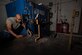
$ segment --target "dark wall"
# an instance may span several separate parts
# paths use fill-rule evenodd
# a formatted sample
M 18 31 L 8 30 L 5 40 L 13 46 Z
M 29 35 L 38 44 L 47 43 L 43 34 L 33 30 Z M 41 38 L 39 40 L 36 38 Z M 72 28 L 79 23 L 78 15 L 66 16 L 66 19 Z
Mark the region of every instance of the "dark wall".
M 78 30 L 79 34 L 82 34 L 82 9 L 81 7 L 81 12 L 80 19 L 79 30 L 79 32 Z

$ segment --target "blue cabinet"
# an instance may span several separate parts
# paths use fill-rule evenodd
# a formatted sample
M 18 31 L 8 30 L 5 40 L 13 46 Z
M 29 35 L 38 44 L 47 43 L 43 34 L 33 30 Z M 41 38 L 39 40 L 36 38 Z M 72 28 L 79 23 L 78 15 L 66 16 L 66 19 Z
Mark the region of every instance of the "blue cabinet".
M 26 0 L 16 0 L 15 4 L 16 2 L 15 6 L 16 4 L 16 13 L 21 14 L 27 14 L 27 6 L 26 2 L 27 4 Z
M 17 14 L 22 14 L 20 15 L 24 14 L 27 14 L 27 10 L 28 12 L 27 7 L 27 6 L 26 2 L 27 4 L 26 0 L 16 0 L 16 1 L 9 3 L 6 5 L 7 16 L 9 17 L 14 16 Z
M 12 17 L 16 15 L 16 6 L 14 2 L 7 4 L 6 7 L 7 16 L 10 17 Z

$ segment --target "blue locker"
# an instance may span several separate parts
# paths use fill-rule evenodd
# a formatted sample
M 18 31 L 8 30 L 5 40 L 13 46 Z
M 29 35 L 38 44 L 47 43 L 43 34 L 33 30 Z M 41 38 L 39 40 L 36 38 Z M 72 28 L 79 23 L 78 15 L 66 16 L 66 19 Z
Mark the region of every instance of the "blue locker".
M 24 14 L 27 14 L 28 10 L 26 9 L 28 9 L 26 0 L 16 0 L 16 1 L 9 3 L 6 5 L 7 16 L 10 17 L 15 16 L 17 14 L 22 14 L 20 15 Z
M 14 17 L 16 14 L 16 7 L 15 2 L 13 2 L 6 5 L 7 16 L 10 17 Z
M 27 11 L 26 0 L 16 0 L 16 13 L 21 14 L 27 14 Z

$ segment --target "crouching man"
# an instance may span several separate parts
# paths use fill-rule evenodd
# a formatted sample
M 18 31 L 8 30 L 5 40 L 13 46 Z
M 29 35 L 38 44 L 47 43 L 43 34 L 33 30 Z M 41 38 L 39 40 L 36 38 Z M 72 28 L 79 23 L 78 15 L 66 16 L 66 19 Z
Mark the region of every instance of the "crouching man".
M 15 17 L 11 17 L 7 18 L 6 23 L 6 28 L 7 32 L 12 36 L 9 38 L 18 38 L 16 39 L 21 38 L 24 36 L 19 33 L 25 28 L 25 27 L 24 23 L 20 23 L 22 22 L 22 16 L 20 14 L 16 14 L 16 16 Z

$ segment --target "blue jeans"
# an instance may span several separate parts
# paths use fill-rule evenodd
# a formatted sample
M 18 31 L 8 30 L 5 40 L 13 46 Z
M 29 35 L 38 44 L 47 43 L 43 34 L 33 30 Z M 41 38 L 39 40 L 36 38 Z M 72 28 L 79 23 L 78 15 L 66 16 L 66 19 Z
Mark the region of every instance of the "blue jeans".
M 20 32 L 20 35 L 24 35 L 23 36 L 27 35 L 27 31 L 28 30 L 24 29 Z

